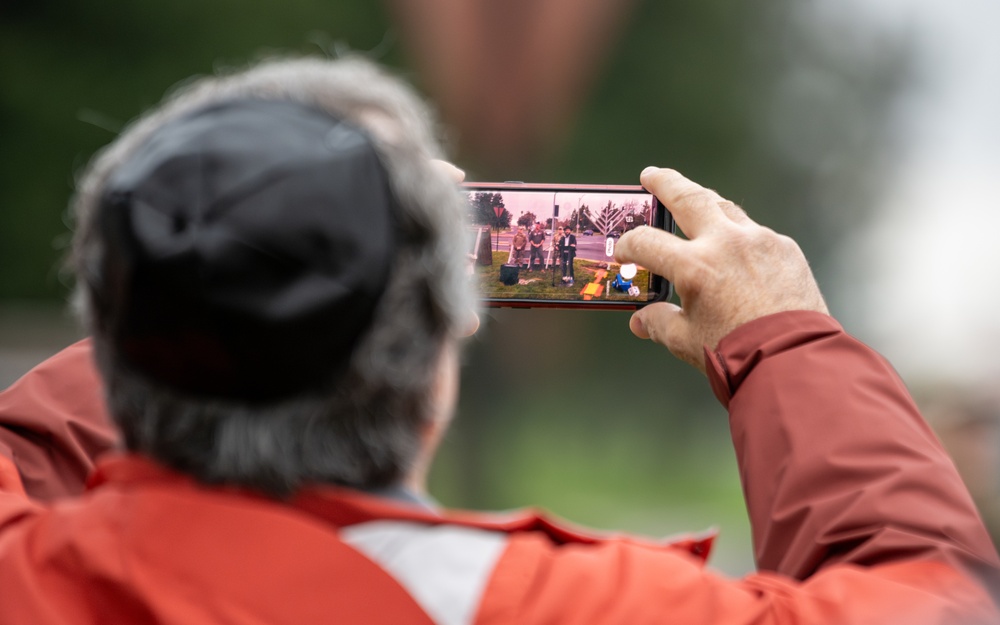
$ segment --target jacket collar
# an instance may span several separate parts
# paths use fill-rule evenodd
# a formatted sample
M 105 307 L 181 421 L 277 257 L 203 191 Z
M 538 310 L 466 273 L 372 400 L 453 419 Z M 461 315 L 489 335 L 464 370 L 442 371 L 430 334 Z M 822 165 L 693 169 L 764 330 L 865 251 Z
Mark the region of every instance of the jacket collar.
M 633 542 L 668 548 L 678 548 L 706 561 L 717 534 L 716 530 L 673 537 L 663 540 L 650 540 L 594 532 L 545 515 L 536 509 L 531 508 L 505 512 L 440 511 L 429 502 L 402 488 L 370 493 L 334 486 L 317 486 L 304 489 L 287 501 L 277 502 L 248 489 L 200 484 L 191 477 L 165 467 L 146 457 L 134 454 L 111 454 L 102 458 L 88 481 L 87 490 L 107 488 L 129 489 L 153 485 L 185 491 L 216 492 L 288 506 L 337 528 L 373 521 L 389 519 L 435 525 L 455 525 L 513 534 L 525 532 L 540 532 L 557 544 L 595 544 L 611 539 L 623 539 Z

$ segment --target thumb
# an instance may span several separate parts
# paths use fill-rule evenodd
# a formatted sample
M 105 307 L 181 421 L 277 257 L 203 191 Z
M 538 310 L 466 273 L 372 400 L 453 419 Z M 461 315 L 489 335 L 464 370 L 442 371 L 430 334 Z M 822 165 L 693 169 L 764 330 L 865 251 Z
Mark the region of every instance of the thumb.
M 635 312 L 630 322 L 630 328 L 637 337 L 651 340 L 662 345 L 670 347 L 669 337 L 674 336 L 679 330 L 678 326 L 687 322 L 682 317 L 680 306 L 667 302 L 653 303 Z
M 668 348 L 675 356 L 704 372 L 704 355 L 700 342 L 691 340 L 691 330 L 690 323 L 680 307 L 672 303 L 662 302 L 649 305 L 636 312 L 630 320 L 630 329 L 637 337 L 651 340 Z

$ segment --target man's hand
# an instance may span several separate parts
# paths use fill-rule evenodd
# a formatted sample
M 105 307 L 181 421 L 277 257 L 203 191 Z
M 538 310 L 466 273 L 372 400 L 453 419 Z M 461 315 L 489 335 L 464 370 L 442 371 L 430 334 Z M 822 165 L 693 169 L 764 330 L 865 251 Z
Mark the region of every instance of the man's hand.
M 441 173 L 446 176 L 455 183 L 460 183 L 464 181 L 465 177 L 465 172 L 451 163 L 440 159 L 431 159 L 432 166 L 436 168 Z
M 652 304 L 636 312 L 629 327 L 637 337 L 650 339 L 669 348 L 673 354 L 705 372 L 704 347 L 714 349 L 723 337 L 742 324 L 770 314 L 792 310 L 828 311 L 803 253 L 793 240 L 755 223 L 738 206 L 672 170 L 649 167 L 640 176 L 643 185 L 666 205 L 689 240 L 649 227 L 640 227 L 623 235 L 615 248 L 618 262 L 634 262 L 672 281 L 680 299 L 681 307 L 668 303 Z

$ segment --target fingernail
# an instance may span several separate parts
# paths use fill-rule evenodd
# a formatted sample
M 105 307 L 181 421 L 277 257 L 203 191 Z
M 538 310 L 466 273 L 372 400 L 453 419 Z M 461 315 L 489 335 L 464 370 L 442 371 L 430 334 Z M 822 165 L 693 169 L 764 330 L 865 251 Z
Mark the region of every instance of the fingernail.
M 654 173 L 659 170 L 659 168 L 654 166 L 648 166 L 641 172 L 641 176 L 650 175 Z

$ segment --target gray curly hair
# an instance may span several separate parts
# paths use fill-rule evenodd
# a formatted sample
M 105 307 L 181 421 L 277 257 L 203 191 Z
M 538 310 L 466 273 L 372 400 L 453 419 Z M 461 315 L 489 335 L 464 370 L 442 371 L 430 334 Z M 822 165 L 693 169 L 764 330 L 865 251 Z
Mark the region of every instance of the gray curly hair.
M 129 450 L 142 453 L 204 482 L 240 485 L 281 498 L 310 483 L 338 484 L 361 489 L 383 488 L 403 479 L 417 456 L 422 425 L 430 418 L 430 395 L 442 347 L 459 335 L 476 303 L 465 269 L 463 203 L 456 187 L 430 160 L 442 156 L 429 110 L 407 85 L 366 60 L 275 59 L 235 73 L 199 79 L 180 88 L 155 109 L 137 120 L 115 141 L 95 157 L 82 176 L 72 206 L 77 225 L 70 262 L 77 278 L 75 305 L 94 342 L 98 365 L 105 383 L 109 408 Z M 386 288 L 371 325 L 353 353 L 347 370 L 328 393 L 312 392 L 268 404 L 187 396 L 129 369 L 106 335 L 96 302 L 109 297 L 100 273 L 106 245 L 96 224 L 99 202 L 108 179 L 158 128 L 184 114 L 213 103 L 244 98 L 283 99 L 313 105 L 371 132 L 399 205 L 402 234 Z

